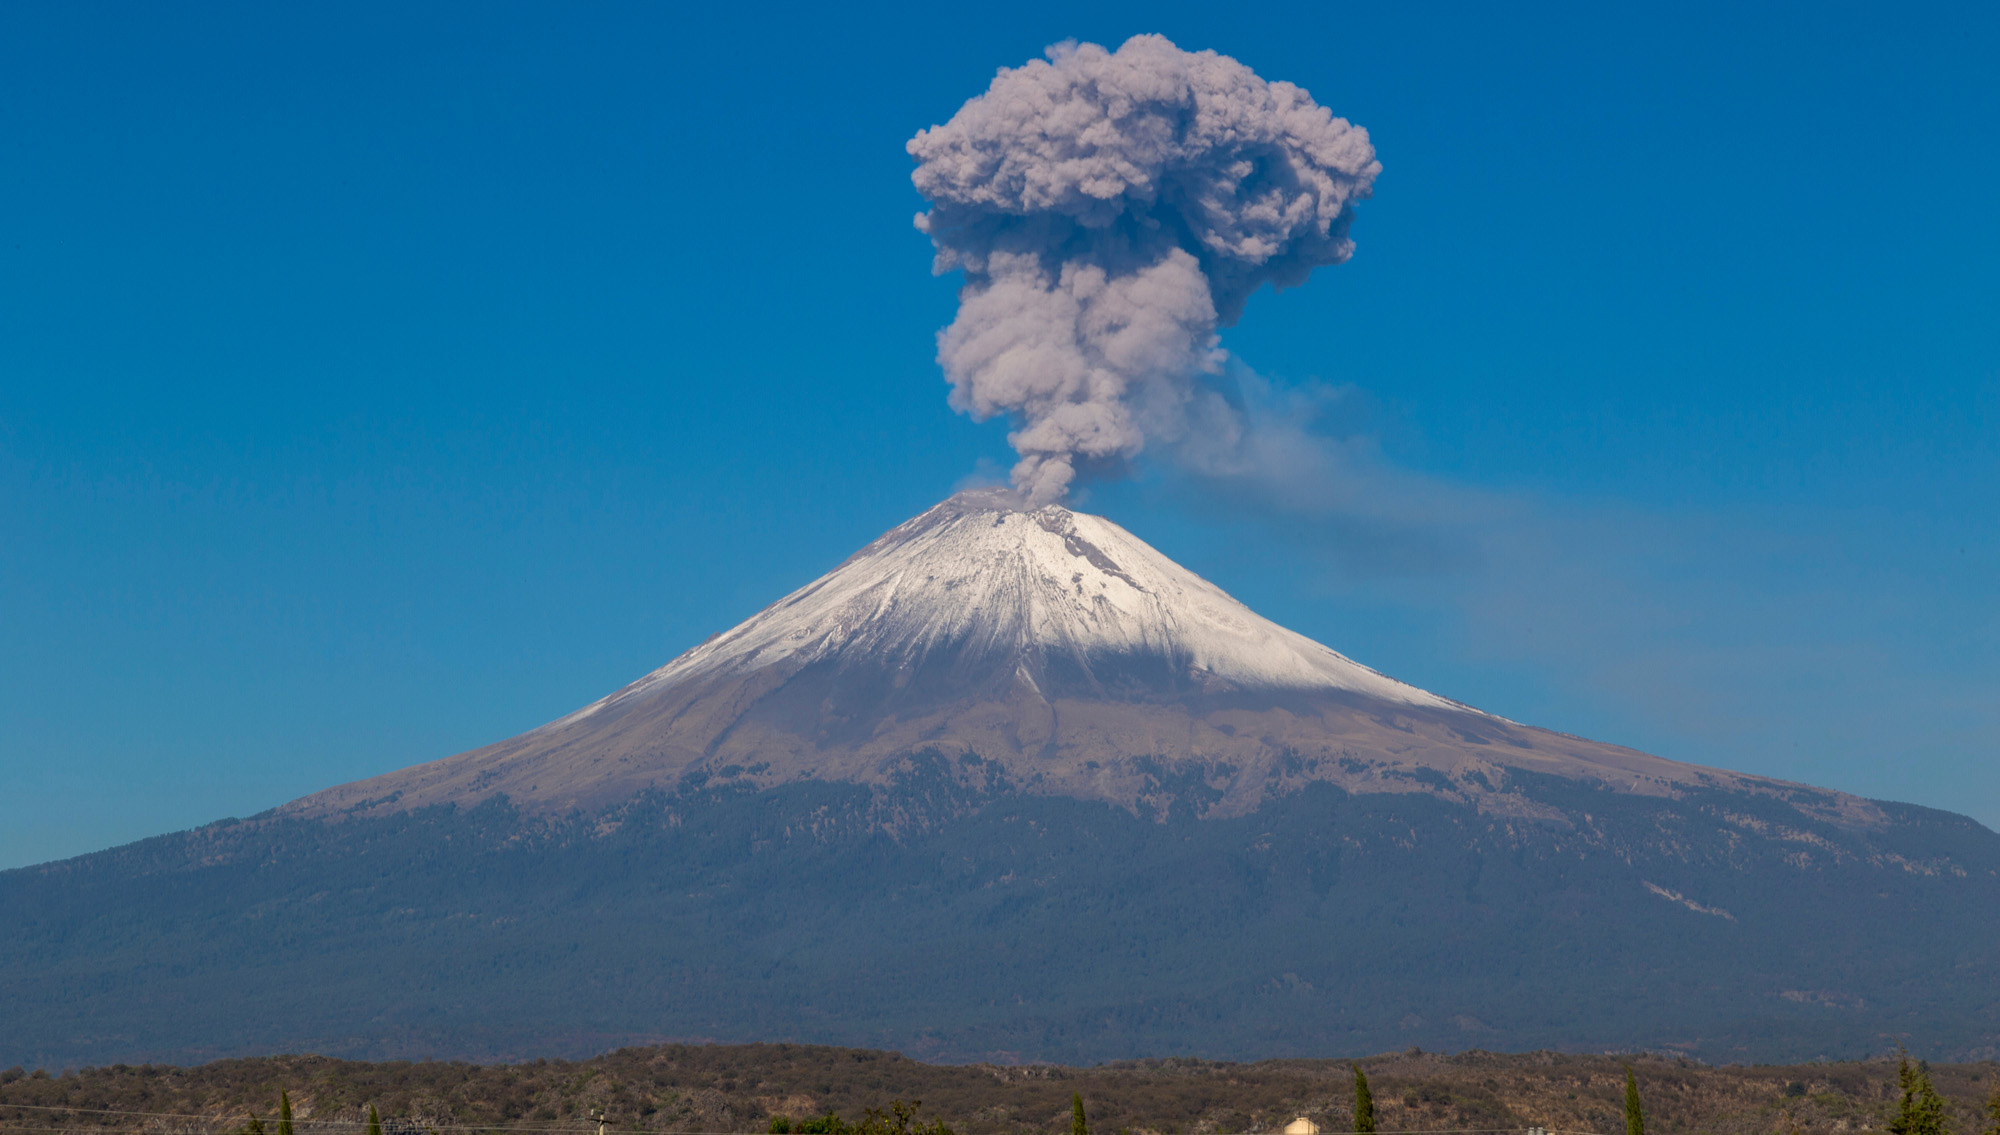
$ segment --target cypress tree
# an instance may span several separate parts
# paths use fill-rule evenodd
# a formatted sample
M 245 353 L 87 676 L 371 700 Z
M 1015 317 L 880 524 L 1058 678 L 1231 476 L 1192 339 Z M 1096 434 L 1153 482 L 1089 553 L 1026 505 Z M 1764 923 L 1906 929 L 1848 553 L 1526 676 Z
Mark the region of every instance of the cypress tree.
M 293 1115 L 288 1093 L 281 1091 L 281 1096 L 279 1114 L 276 1135 L 295 1135 L 293 1121 Z
M 1071 1135 L 1089 1135 L 1084 1107 L 1080 1094 L 1073 1092 L 1072 1105 L 1072 1118 Z
M 1626 1135 L 1644 1135 L 1644 1118 L 1635 1077 L 1631 1068 L 1627 1065 L 1624 1104 Z
M 382 1125 L 376 1107 L 371 1103 L 369 1107 L 366 1131 L 366 1135 L 383 1135 Z
M 1891 1135 L 1945 1135 L 1943 1102 L 1936 1092 L 1925 1066 L 1912 1064 L 1906 1051 L 1899 1061 L 1898 1080 L 1901 1096 L 1896 1116 L 1887 1127 Z
M 1365 1073 L 1357 1065 L 1352 1065 L 1355 1074 L 1354 1131 L 1357 1135 L 1375 1135 L 1376 1125 L 1371 1093 Z

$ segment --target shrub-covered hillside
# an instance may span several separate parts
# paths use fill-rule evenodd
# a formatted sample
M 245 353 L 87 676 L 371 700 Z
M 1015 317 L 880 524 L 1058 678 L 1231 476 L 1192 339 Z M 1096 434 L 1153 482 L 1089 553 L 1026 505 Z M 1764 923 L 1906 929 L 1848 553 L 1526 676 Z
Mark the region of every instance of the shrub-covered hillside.
M 195 1067 L 117 1066 L 54 1074 L 13 1070 L 0 1075 L 0 1130 L 43 1133 L 114 1131 L 202 1134 L 241 1131 L 254 1116 L 272 1130 L 281 1090 L 293 1103 L 298 1135 L 343 1135 L 361 1130 L 372 1104 L 389 1132 L 593 1132 L 598 1111 L 613 1132 L 764 1132 L 779 1115 L 798 1120 L 833 1113 L 851 1122 L 898 1099 L 923 1101 L 918 1123 L 942 1120 L 960 1135 L 1067 1132 L 1072 1092 L 1083 1095 L 1093 1131 L 1196 1135 L 1270 1131 L 1303 1114 L 1331 1131 L 1350 1130 L 1352 1073 L 1346 1060 L 1277 1060 L 1243 1064 L 1184 1060 L 1124 1062 L 1092 1067 L 925 1064 L 888 1052 L 794 1045 L 670 1046 L 628 1049 L 580 1062 L 546 1061 L 494 1066 L 438 1062 L 349 1062 L 309 1056 L 227 1060 Z M 1621 1090 L 1626 1063 L 1637 1072 L 1651 1135 L 1828 1135 L 1884 1129 L 1895 1100 L 1895 1062 L 1826 1063 L 1784 1067 L 1713 1067 L 1672 1059 L 1469 1052 L 1448 1056 L 1414 1051 L 1359 1060 L 1372 1082 L 1378 1128 L 1384 1132 L 1519 1131 L 1532 1125 L 1570 1132 L 1622 1132 Z M 1983 1106 L 2000 1076 L 2000 1063 L 1933 1066 L 1955 1135 L 1977 1135 L 1988 1123 Z

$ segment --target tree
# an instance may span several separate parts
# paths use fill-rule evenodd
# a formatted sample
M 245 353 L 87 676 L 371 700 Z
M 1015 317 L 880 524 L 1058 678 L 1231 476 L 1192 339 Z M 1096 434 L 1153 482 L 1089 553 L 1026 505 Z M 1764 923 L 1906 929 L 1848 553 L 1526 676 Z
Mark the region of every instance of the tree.
M 1624 1104 L 1626 1135 L 1644 1135 L 1644 1117 L 1634 1073 L 1628 1065 L 1626 1071 Z
M 1887 1127 L 1891 1135 L 1946 1135 L 1944 1121 L 1944 1103 L 1936 1092 L 1926 1067 L 1920 1063 L 1913 1066 L 1906 1051 L 1899 1060 L 1898 1079 L 1901 1096 L 1896 1116 Z
M 1371 1092 L 1365 1074 L 1357 1064 L 1352 1066 L 1355 1076 L 1354 1103 L 1354 1124 L 1353 1129 L 1356 1135 L 1374 1135 L 1376 1125 Z
M 371 1103 L 368 1110 L 367 1126 L 365 1135 L 384 1135 L 379 1115 L 375 1106 Z
M 1072 1114 L 1071 1135 L 1089 1135 L 1088 1127 L 1083 1103 L 1081 1099 L 1080 1093 L 1073 1092 L 1072 1103 Z
M 843 1125 L 833 1127 L 826 1135 L 955 1135 L 940 1119 L 927 1124 L 912 1126 L 911 1122 L 922 1102 L 892 1100 L 886 1113 L 877 1109 L 866 1109 L 862 1123 L 851 1127 Z M 836 1124 L 841 1124 L 837 1117 L 830 1113 L 826 1118 Z M 809 1132 L 811 1120 L 799 1130 Z
M 276 1135 L 295 1135 L 293 1121 L 292 1107 L 290 1103 L 288 1093 L 281 1091 L 281 1097 Z
M 1988 1122 L 1981 1135 L 2000 1135 L 2000 1077 L 1996 1077 L 1996 1083 L 1989 1096 L 1985 1108 L 1988 1118 Z

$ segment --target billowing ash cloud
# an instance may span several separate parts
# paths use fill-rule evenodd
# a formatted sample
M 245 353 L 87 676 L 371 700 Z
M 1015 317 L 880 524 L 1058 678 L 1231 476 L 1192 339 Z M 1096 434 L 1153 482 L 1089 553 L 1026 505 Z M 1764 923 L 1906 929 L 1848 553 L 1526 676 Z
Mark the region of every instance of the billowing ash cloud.
M 936 246 L 936 271 L 965 271 L 959 314 L 939 335 L 939 359 L 953 387 L 953 406 L 976 417 L 1011 416 L 1016 485 L 1038 501 L 1060 499 L 1081 466 L 1117 466 L 1154 442 L 1189 451 L 1196 464 L 1233 448 L 1245 422 L 1214 381 L 1224 366 L 1216 331 L 1234 322 L 1257 287 L 1300 285 L 1314 268 L 1347 260 L 1353 204 L 1368 195 L 1380 168 L 1365 131 L 1335 117 L 1294 84 L 1264 81 L 1241 63 L 1213 52 L 1186 53 L 1161 36 L 1132 37 L 1114 53 L 1091 43 L 1052 46 L 1047 60 L 1000 71 L 986 93 L 971 100 L 948 122 L 919 133 L 906 147 L 919 163 L 912 180 L 932 206 L 916 222 Z

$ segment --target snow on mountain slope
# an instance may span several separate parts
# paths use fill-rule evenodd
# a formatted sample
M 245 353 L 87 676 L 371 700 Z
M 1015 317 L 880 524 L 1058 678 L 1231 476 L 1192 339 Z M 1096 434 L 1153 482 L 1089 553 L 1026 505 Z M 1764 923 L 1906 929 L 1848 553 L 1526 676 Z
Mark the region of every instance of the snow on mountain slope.
M 963 492 L 878 538 L 833 571 L 613 694 L 540 728 L 487 747 L 313 795 L 286 807 L 308 813 L 477 801 L 502 793 L 524 808 L 547 811 L 612 806 L 641 792 L 732 780 L 762 787 L 809 779 L 887 784 L 925 764 L 977 785 L 1099 799 L 1141 812 L 1197 802 L 1200 815 L 1241 814 L 1317 780 L 1355 792 L 1431 792 L 1514 815 L 1542 814 L 1513 784 L 1523 772 L 1591 781 L 1622 793 L 1670 795 L 1695 787 L 1808 794 L 1806 806 L 1869 821 L 1866 802 L 1683 763 L 1517 724 L 1392 679 L 1265 619 L 1108 520 L 1051 506 L 1025 510 L 1011 492 Z
M 1262 617 L 1108 520 L 1052 505 L 1024 511 L 1011 491 L 987 490 L 959 494 L 882 536 L 833 571 L 628 687 L 564 720 L 570 721 L 674 683 L 842 657 L 866 657 L 874 664 L 914 669 L 939 654 L 1016 662 L 1027 679 L 1041 685 L 1052 658 L 1079 675 L 1095 677 L 1103 662 L 1148 655 L 1210 691 L 1219 687 L 1346 691 L 1407 705 L 1464 710 L 1469 708 L 1383 675 Z

